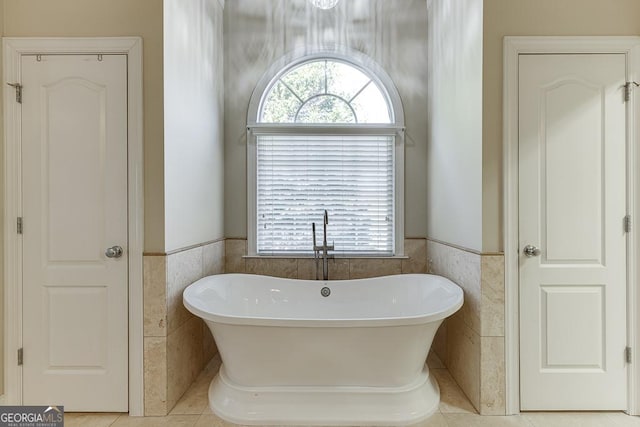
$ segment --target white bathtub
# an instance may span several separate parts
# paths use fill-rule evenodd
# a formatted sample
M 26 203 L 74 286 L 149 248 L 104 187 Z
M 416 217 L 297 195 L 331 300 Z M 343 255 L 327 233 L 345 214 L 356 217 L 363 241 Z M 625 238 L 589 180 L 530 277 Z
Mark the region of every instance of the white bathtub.
M 331 281 L 294 280 L 243 274 L 225 274 L 203 278 L 184 290 L 184 304 L 188 310 L 205 320 L 216 341 L 223 364 L 209 390 L 210 407 L 218 416 L 232 423 L 250 425 L 405 425 L 424 420 L 436 410 L 439 402 L 439 388 L 424 364 L 434 336 L 442 321 L 463 306 L 462 289 L 443 277 L 420 274 L 389 276 L 361 280 Z M 324 287 L 330 288 L 330 296 L 320 295 Z

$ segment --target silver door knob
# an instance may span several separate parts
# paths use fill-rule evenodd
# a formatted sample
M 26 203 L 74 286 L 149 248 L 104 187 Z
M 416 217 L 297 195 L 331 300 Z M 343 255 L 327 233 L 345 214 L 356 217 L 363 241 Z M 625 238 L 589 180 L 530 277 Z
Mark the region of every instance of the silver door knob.
M 123 250 L 121 246 L 114 246 L 109 248 L 105 251 L 105 255 L 109 258 L 120 258 L 123 254 Z
M 525 256 L 530 257 L 539 256 L 541 252 L 540 249 L 532 245 L 526 245 L 523 250 L 523 252 Z

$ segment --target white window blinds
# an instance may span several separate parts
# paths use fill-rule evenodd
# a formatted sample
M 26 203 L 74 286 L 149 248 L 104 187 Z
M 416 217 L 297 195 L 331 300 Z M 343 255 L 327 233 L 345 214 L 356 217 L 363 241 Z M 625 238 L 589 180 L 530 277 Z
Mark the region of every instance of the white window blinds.
M 263 255 L 312 253 L 312 222 L 316 222 L 318 244 L 322 243 L 322 230 L 323 210 L 328 210 L 329 220 L 327 239 L 330 245 L 333 241 L 336 253 L 366 255 L 394 255 L 394 137 L 374 135 L 296 135 L 257 135 L 257 253 Z

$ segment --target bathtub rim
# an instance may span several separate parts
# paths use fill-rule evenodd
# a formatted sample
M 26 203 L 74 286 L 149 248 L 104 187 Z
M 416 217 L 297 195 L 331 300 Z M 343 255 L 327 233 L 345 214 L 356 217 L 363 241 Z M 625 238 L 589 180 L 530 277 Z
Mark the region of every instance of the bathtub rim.
M 318 280 L 292 279 L 261 275 L 255 275 L 244 273 L 226 273 L 225 276 L 242 276 L 261 277 L 291 282 L 298 281 L 316 284 L 320 286 L 338 286 L 342 283 L 353 283 L 372 280 L 372 279 L 381 280 L 392 277 L 425 276 L 436 277 L 457 292 L 457 299 L 449 306 L 441 310 L 428 313 L 410 316 L 324 319 L 253 316 L 249 317 L 229 314 L 222 315 L 205 311 L 197 307 L 190 302 L 191 294 L 195 290 L 199 283 L 208 278 L 221 275 L 208 276 L 197 281 L 187 287 L 183 292 L 183 303 L 187 310 L 206 321 L 222 324 L 233 325 L 288 327 L 381 327 L 414 325 L 430 323 L 443 320 L 459 310 L 464 302 L 464 293 L 461 287 L 445 277 L 431 274 L 404 274 L 380 276 L 370 278 L 328 281 Z

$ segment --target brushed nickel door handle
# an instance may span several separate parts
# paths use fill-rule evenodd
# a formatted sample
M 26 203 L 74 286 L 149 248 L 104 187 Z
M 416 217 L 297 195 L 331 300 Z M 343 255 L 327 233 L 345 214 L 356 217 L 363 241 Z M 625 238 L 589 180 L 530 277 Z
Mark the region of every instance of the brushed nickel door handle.
M 526 245 L 523 250 L 524 255 L 528 257 L 532 257 L 539 256 L 541 252 L 540 249 L 532 245 Z
M 120 258 L 123 254 L 123 250 L 121 246 L 114 246 L 112 247 L 106 249 L 105 254 L 108 258 Z

